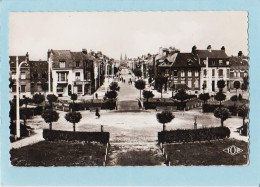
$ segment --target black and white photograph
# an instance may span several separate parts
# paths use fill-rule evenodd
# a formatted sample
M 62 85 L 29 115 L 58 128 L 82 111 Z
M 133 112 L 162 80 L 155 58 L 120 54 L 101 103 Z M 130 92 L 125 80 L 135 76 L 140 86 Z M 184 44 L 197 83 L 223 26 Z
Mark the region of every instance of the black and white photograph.
M 248 15 L 246 11 L 152 11 L 148 12 L 9 12 L 9 60 L 10 70 L 9 74 L 10 132 L 10 164 L 14 167 L 57 167 L 62 166 L 75 167 L 98 166 L 102 167 L 119 166 L 239 166 L 243 167 L 249 164 L 249 82 Z

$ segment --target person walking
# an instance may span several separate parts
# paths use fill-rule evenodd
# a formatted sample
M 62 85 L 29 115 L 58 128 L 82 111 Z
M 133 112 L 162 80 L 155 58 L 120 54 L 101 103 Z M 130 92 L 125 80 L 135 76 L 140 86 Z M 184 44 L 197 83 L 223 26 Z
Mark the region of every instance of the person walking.
M 96 108 L 96 113 L 95 114 L 98 119 L 100 118 L 100 116 L 98 108 Z

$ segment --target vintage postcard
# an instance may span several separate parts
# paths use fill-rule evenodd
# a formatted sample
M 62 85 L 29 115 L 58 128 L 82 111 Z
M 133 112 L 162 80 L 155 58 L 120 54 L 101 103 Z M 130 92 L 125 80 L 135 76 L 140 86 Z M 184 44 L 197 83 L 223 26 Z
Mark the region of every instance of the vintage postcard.
M 0 140 L 8 147 L 1 150 L 1 154 L 5 154 L 3 164 L 11 170 L 2 176 L 9 176 L 12 172 L 31 171 L 47 173 L 64 170 L 73 172 L 79 169 L 88 173 L 100 171 L 105 176 L 106 170 L 120 174 L 120 168 L 127 182 L 126 168 L 130 170 L 133 180 L 135 171 L 156 172 L 156 168 L 161 171 L 190 171 L 199 174 L 199 168 L 205 174 L 217 168 L 221 176 L 235 165 L 238 173 L 255 166 L 255 159 L 251 155 L 251 144 L 257 143 L 251 137 L 252 118 L 252 91 L 251 66 L 253 62 L 250 51 L 249 28 L 250 14 L 247 10 L 227 11 L 112 11 L 60 11 L 8 11 L 7 47 L 1 62 L 4 68 L 1 73 L 5 79 L 2 87 L 1 118 L 5 119 L 5 137 Z M 82 184 L 86 183 L 65 182 L 71 179 L 64 179 L 61 185 Z M 25 185 L 36 184 L 27 181 Z M 90 180 L 98 180 L 96 176 Z M 7 184 L 17 184 L 15 181 Z M 56 173 L 58 177 L 62 173 Z
M 45 12 L 26 13 L 22 12 L 10 13 L 9 29 L 10 79 L 10 116 L 11 164 L 18 167 L 51 166 L 183 166 L 248 165 L 249 122 L 248 115 L 249 91 L 249 68 L 250 60 L 248 54 L 248 14 L 244 11 L 232 12 L 224 11 L 220 12 L 84 12 L 77 13 Z M 174 24 L 169 24 L 168 20 L 175 20 Z

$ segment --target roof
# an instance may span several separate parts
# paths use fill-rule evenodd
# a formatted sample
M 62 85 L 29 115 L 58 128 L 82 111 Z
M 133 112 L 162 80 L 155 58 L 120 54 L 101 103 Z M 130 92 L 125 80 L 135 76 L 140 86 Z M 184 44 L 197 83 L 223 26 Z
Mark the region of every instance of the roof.
M 26 56 L 9 56 L 10 60 L 9 61 L 10 67 L 16 67 L 16 58 L 18 57 L 18 60 L 19 64 L 24 61 L 26 61 L 27 56 L 26 58 Z M 22 66 L 22 67 L 26 67 L 26 64 L 25 64 L 23 65 Z
M 248 68 L 249 64 L 248 63 L 248 58 L 246 57 L 233 56 L 229 58 L 229 63 L 230 61 L 231 68 L 236 69 L 244 68 Z
M 173 66 L 176 67 L 200 67 L 200 65 L 196 56 L 191 53 L 178 53 L 174 63 Z
M 205 57 L 212 58 L 228 58 L 228 57 L 224 50 L 212 50 L 211 52 L 207 50 L 196 50 L 195 52 L 199 57 L 200 58 L 207 58 Z

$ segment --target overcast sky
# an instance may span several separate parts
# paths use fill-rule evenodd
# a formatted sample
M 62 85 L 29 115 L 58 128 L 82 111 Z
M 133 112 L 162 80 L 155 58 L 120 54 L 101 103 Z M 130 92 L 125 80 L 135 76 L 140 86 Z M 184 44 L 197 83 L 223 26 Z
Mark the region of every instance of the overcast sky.
M 236 55 L 240 49 L 244 54 L 248 55 L 247 36 L 248 22 L 247 12 L 236 11 L 222 12 L 217 11 L 195 12 L 186 12 L 89 12 L 84 12 L 45 13 L 41 12 L 37 13 L 10 13 L 10 17 L 9 27 L 10 31 L 9 38 L 9 55 L 24 55 L 28 51 L 31 59 L 36 60 L 41 59 L 46 61 L 48 49 L 69 49 L 73 51 L 81 51 L 83 47 L 89 50 L 100 51 L 112 58 L 119 59 L 121 53 L 130 57 L 135 57 L 149 53 L 153 54 L 157 53 L 160 47 L 167 47 L 171 46 L 175 47 L 183 52 L 190 52 L 193 45 L 196 45 L 198 49 L 205 49 L 210 44 L 213 49 L 219 49 L 224 45 L 228 55 Z

